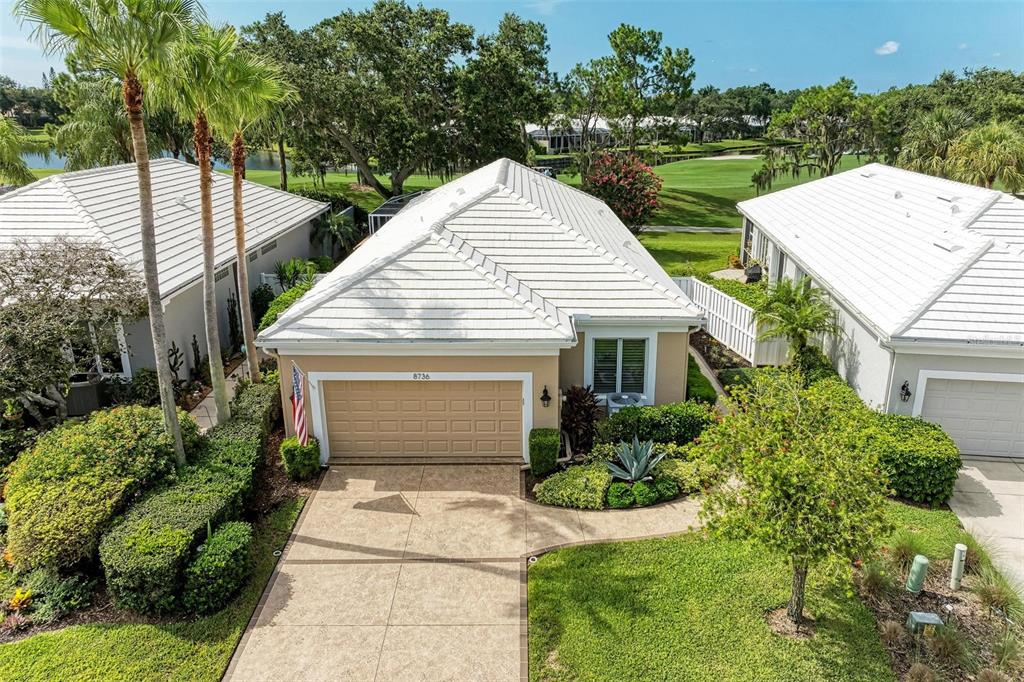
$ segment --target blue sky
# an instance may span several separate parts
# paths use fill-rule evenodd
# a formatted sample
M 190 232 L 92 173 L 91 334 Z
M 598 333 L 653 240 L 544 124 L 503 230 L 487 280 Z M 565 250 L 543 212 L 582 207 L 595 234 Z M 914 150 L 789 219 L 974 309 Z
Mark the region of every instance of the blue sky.
M 424 4 L 446 8 L 456 20 L 469 23 L 479 31 L 492 31 L 504 11 L 514 11 L 526 18 L 540 20 L 548 26 L 552 69 L 563 73 L 575 63 L 608 53 L 606 35 L 622 21 L 662 31 L 669 46 L 689 48 L 696 58 L 697 83 L 726 87 L 765 81 L 784 89 L 831 82 L 844 75 L 854 79 L 862 91 L 873 92 L 914 82 L 926 82 L 945 69 L 986 66 L 1024 71 L 1024 2 L 959 1 L 845 2 L 818 0 L 798 2 L 741 1 L 697 2 L 670 1 L 652 2 L 560 0 L 428 0 Z M 212 20 L 242 24 L 262 17 L 265 13 L 283 9 L 294 27 L 305 27 L 346 7 L 366 7 L 367 2 L 252 0 L 204 3 Z M 60 60 L 46 59 L 12 18 L 10 0 L 0 0 L 0 71 L 24 83 L 39 83 L 42 72 L 51 64 L 60 67 Z

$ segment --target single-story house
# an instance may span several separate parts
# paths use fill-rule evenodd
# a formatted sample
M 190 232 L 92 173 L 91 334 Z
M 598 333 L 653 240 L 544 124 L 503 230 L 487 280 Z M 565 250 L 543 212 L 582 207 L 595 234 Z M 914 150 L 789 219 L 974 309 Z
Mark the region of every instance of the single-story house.
M 125 261 L 136 265 L 142 273 L 136 165 L 125 164 L 53 175 L 0 196 L 0 248 L 19 239 L 31 242 L 59 237 L 100 242 Z M 172 340 L 183 355 L 182 379 L 192 367 L 191 339 L 195 336 L 204 355 L 206 351 L 203 310 L 201 230 L 197 166 L 165 157 L 151 161 L 159 283 L 170 347 Z M 273 273 L 276 261 L 311 256 L 310 231 L 313 220 L 329 209 L 328 205 L 252 182 L 243 182 L 250 292 L 260 284 L 260 273 Z M 222 343 L 228 343 L 227 302 L 232 291 L 237 298 L 233 210 L 232 177 L 214 172 L 212 182 L 217 300 Z M 134 369 L 156 367 L 148 317 L 108 330 L 95 330 L 100 346 L 99 358 L 87 360 L 82 373 L 119 374 L 130 378 Z
M 877 164 L 869 165 L 739 203 L 744 220 L 742 251 L 746 260 L 763 264 L 770 281 L 808 276 L 831 297 L 845 332 L 828 350 L 838 369 L 868 405 L 887 412 L 918 416 L 943 426 L 966 455 L 1024 456 L 1024 201 L 1009 194 Z
M 292 368 L 299 368 L 305 380 L 306 422 L 320 442 L 322 460 L 444 461 L 465 462 L 528 460 L 527 438 L 532 427 L 559 427 L 560 390 L 573 385 L 591 385 L 601 398 L 629 392 L 648 405 L 685 399 L 689 333 L 700 326 L 702 315 L 603 202 L 518 163 L 501 159 L 419 197 L 388 222 L 258 337 L 257 345 L 279 356 L 284 403 L 292 397 Z

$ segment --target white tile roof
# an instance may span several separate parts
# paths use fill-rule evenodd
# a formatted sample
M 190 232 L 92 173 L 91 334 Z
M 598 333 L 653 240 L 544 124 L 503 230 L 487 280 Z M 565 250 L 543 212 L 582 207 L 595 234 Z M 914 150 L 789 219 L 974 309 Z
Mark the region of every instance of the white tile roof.
M 739 203 L 740 211 L 772 237 L 813 276 L 889 338 L 984 343 L 1024 343 L 1024 202 L 1004 193 L 877 164 L 867 166 Z
M 138 191 L 135 164 L 125 164 L 51 176 L 0 196 L 0 248 L 18 239 L 33 241 L 65 236 L 74 239 L 101 241 L 127 262 L 141 268 L 141 242 L 138 214 Z M 151 162 L 158 268 L 161 296 L 166 297 L 202 276 L 202 254 L 198 191 L 198 167 L 175 159 L 156 159 Z M 247 249 L 251 251 L 327 210 L 328 205 L 252 182 L 243 181 Z M 215 263 L 218 268 L 235 259 L 232 186 L 232 177 L 214 172 L 212 186 L 214 221 Z
M 570 343 L 576 338 L 572 319 L 696 322 L 701 314 L 602 201 L 514 162 L 502 159 L 417 198 L 377 232 L 259 337 L 262 346 L 291 341 L 360 340 L 395 341 L 552 341 Z

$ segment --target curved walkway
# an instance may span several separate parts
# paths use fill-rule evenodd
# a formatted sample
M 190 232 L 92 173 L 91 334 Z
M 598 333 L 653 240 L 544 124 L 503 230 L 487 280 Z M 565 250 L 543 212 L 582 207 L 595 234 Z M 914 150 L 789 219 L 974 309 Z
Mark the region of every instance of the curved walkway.
M 698 500 L 683 499 L 644 509 L 613 511 L 582 511 L 545 507 L 524 500 L 520 468 L 510 465 L 400 465 L 392 466 L 340 466 L 329 469 L 302 514 L 225 676 L 233 680 L 527 680 L 526 571 L 528 557 L 565 545 L 682 533 L 697 524 Z

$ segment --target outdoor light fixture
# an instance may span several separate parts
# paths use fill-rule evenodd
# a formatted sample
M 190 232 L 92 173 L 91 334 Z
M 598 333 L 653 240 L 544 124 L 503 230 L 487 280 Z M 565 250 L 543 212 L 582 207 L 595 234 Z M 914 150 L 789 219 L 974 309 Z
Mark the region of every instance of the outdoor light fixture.
M 908 402 L 912 394 L 909 388 L 909 381 L 905 380 L 902 385 L 900 389 L 900 398 L 902 402 Z
M 550 404 L 552 399 L 550 395 L 546 384 L 540 397 L 543 407 L 547 408 Z

